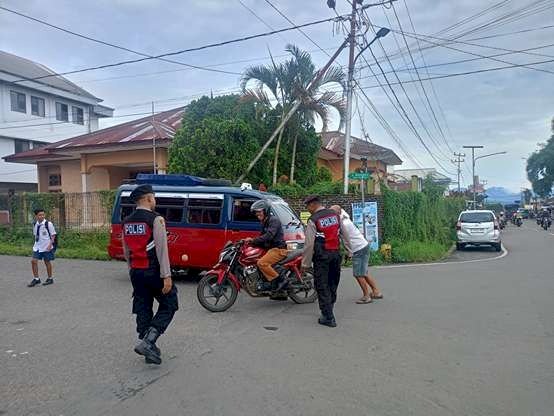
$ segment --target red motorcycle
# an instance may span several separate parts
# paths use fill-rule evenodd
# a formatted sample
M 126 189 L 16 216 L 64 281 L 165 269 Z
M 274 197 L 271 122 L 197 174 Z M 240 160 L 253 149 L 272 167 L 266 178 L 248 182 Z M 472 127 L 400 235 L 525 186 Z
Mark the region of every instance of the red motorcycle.
M 297 304 L 311 303 L 315 301 L 317 296 L 314 286 L 313 274 L 309 271 L 301 273 L 300 269 L 302 257 L 302 250 L 292 250 L 285 259 L 273 266 L 277 269 L 284 268 L 285 272 L 285 277 L 288 281 L 288 288 L 277 294 L 264 289 L 264 277 L 257 267 L 257 260 L 265 254 L 266 250 L 251 246 L 242 240 L 234 243 L 229 242 L 223 249 L 220 254 L 218 263 L 202 277 L 197 288 L 197 296 L 200 303 L 203 307 L 212 312 L 222 312 L 230 308 L 235 302 L 241 287 L 252 297 L 270 297 L 277 299 L 290 297 Z

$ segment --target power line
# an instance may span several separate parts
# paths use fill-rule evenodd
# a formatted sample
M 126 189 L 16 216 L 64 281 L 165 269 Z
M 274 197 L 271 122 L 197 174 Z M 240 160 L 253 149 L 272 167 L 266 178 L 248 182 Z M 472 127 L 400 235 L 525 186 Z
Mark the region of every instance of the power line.
M 442 79 L 461 76 L 490 72 L 507 69 L 517 68 L 524 67 L 532 65 L 538 65 L 550 63 L 554 62 L 554 58 L 549 60 L 546 60 L 533 62 L 522 64 L 515 64 L 478 70 L 456 73 L 448 74 L 426 78 L 422 78 L 423 81 L 429 80 Z M 380 88 L 380 85 L 367 85 L 360 88 L 367 89 Z M 410 83 L 413 81 L 407 80 L 402 83 Z M 394 82 L 390 85 L 400 85 L 400 83 L 394 83 Z
M 506 5 L 509 0 L 504 0 L 480 12 L 463 19 L 459 22 L 444 29 L 435 34 L 438 35 L 448 32 L 454 28 L 462 25 L 468 22 L 473 21 L 492 11 L 494 11 Z M 459 33 L 452 38 L 447 41 L 450 42 L 474 32 L 470 29 Z M 396 59 L 401 56 L 408 52 L 400 50 L 395 53 L 391 55 L 391 59 Z M 424 49 L 432 49 L 438 46 L 428 46 L 422 48 Z M 533 29 L 534 30 L 541 30 L 550 26 L 542 26 L 544 27 Z M 517 10 L 521 11 L 529 7 L 529 5 Z M 492 35 L 487 38 L 497 37 L 496 35 Z M 501 34 L 497 36 L 504 36 L 507 34 Z M 379 59 L 382 61 L 383 57 Z
M 511 55 L 515 53 L 542 49 L 554 47 L 554 43 L 552 44 L 547 44 L 515 51 L 513 52 L 505 52 L 486 56 L 446 62 L 444 62 L 433 64 L 427 64 L 423 66 L 418 66 L 417 69 L 427 69 L 433 68 L 471 62 L 498 57 L 501 56 Z M 401 68 L 396 71 L 405 71 L 410 68 Z M 548 55 L 544 56 L 554 58 L 554 56 Z M 387 74 L 393 71 L 386 71 Z M 366 76 L 362 78 L 367 78 L 370 76 Z M 442 75 L 447 75 L 445 74 L 439 74 Z M 540 54 L 541 56 L 545 55 Z
M 407 91 L 399 77 L 380 39 L 377 40 L 388 63 L 392 70 L 394 75 L 398 82 L 398 84 L 401 88 L 412 110 L 429 138 L 440 152 L 440 147 L 429 130 L 415 106 Z M 384 73 L 384 71 L 374 54 L 373 50 L 369 48 L 370 51 L 379 68 L 385 78 L 385 81 L 389 87 L 400 107 L 406 117 L 410 127 L 418 139 L 423 144 L 426 149 L 443 170 L 446 170 L 431 151 L 415 127 L 414 123 L 411 120 L 407 112 L 402 105 L 390 83 L 387 76 Z M 375 32 L 374 26 L 369 18 L 367 16 L 371 29 Z M 441 157 L 446 158 L 443 154 Z
M 417 131 L 413 123 L 409 117 L 406 111 L 402 105 L 396 93 L 392 87 L 392 85 L 388 79 L 376 57 L 371 48 L 369 49 L 380 70 L 383 75 L 388 86 L 404 114 L 412 130 L 418 139 L 425 149 L 436 163 L 442 169 L 449 174 L 448 172 L 432 152 L 421 136 Z
M 443 120 L 451 140 L 452 140 L 452 135 L 440 101 L 433 82 L 429 81 L 435 100 L 439 109 L 440 114 Z M 404 0 L 404 5 L 413 31 L 416 32 L 415 28 L 408 5 L 406 0 Z M 419 43 L 419 39 L 416 43 L 424 66 L 427 66 L 427 61 L 426 63 L 425 57 L 422 51 L 420 41 Z M 427 76 L 429 77 L 431 76 L 428 68 L 425 68 Z M 446 142 L 448 148 L 452 152 L 451 148 L 448 144 L 448 142 Z
M 405 36 L 402 35 L 406 47 L 409 53 L 413 68 L 415 69 L 416 73 L 418 79 L 422 89 L 428 105 L 439 132 L 442 138 L 448 149 L 452 152 L 452 149 L 446 138 L 444 132 L 441 127 L 434 110 L 418 70 L 416 69 L 416 65 L 412 54 Z M 401 31 L 403 31 L 401 23 L 393 3 L 392 9 L 396 18 L 399 27 Z
M 423 166 L 421 164 L 403 143 L 398 135 L 382 115 L 367 95 L 362 89 L 358 91 L 364 96 L 367 101 L 366 103 L 362 101 L 366 106 L 375 118 L 381 125 L 386 132 L 396 143 L 399 147 L 401 151 L 405 154 L 407 158 L 411 160 L 414 165 L 420 168 Z M 370 104 L 368 108 L 367 103 Z
M 364 55 L 360 57 L 365 61 L 367 66 L 373 74 L 393 107 L 397 111 L 400 116 L 401 120 L 405 122 L 408 127 L 414 134 L 417 137 L 424 143 L 416 129 L 397 97 L 395 92 L 391 87 L 391 90 L 396 99 L 396 103 L 390 96 L 388 92 L 367 61 Z M 410 153 L 403 145 L 399 138 L 386 121 L 378 111 L 372 102 L 356 80 L 354 80 L 360 91 L 368 101 L 371 107 L 375 110 L 376 118 L 382 125 L 390 136 L 395 140 L 406 156 L 408 156 L 417 166 L 421 167 L 420 162 L 415 161 L 415 157 L 409 157 Z M 344 22 L 341 21 L 342 25 L 344 29 Z M 382 72 L 383 70 L 377 62 Z M 374 57 L 373 52 L 369 49 Z M 427 147 L 425 143 L 423 147 Z M 335 13 L 338 15 L 335 9 Z
M 270 25 L 262 18 L 252 9 L 245 4 L 242 0 L 237 0 L 240 4 L 256 18 L 260 21 L 267 27 L 271 30 L 276 30 Z M 286 40 L 280 33 L 279 35 L 285 42 Z
M 149 56 L 137 59 L 127 60 L 109 64 L 101 65 L 64 72 L 54 73 L 42 76 L 30 78 L 24 78 L 17 80 L 11 82 L 16 83 L 28 81 L 32 81 L 47 78 L 91 71 L 119 66 L 156 59 L 197 51 L 234 44 L 250 40 L 269 36 L 305 27 L 308 27 L 336 20 L 336 18 L 332 17 L 281 29 L 233 39 L 204 45 L 192 48 L 189 48 L 153 56 Z
M 466 54 L 492 60 L 498 62 L 509 64 L 513 64 L 513 62 L 507 61 L 484 55 L 472 52 L 467 51 L 449 46 L 444 43 L 442 44 L 435 42 L 429 40 L 423 37 L 417 36 L 407 32 L 404 32 L 403 35 L 416 39 L 441 47 L 457 51 Z M 512 50 L 508 50 L 504 48 L 500 48 L 487 46 L 482 46 L 487 48 L 507 51 L 511 53 L 517 53 L 517 51 Z M 544 70 L 544 69 L 528 67 L 527 69 L 554 74 L 554 71 Z M 554 57 L 549 55 L 547 57 Z M 427 37 L 435 38 L 431 36 Z M 524 64 L 523 67 L 527 67 Z M 463 41 L 459 43 L 464 43 Z
M 3 10 L 27 19 L 77 37 L 93 42 L 114 48 L 142 56 L 184 66 L 195 69 L 234 75 L 241 75 L 237 73 L 229 71 L 215 69 L 203 66 L 199 66 L 164 58 L 156 57 L 146 53 L 138 51 L 119 45 L 93 38 L 53 24 L 48 22 L 16 11 L 2 6 L 0 6 L 0 10 Z
M 295 25 L 295 23 L 290 19 L 269 0 L 263 0 L 289 23 L 293 25 Z M 330 58 L 330 54 L 324 50 L 309 36 L 302 30 L 298 27 L 298 31 L 313 44 L 320 50 L 324 53 Z

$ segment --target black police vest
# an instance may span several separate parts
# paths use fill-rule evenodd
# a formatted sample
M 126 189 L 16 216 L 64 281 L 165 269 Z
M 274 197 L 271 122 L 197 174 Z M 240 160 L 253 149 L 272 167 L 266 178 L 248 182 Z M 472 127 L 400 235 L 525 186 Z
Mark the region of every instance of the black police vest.
M 130 263 L 130 267 L 136 269 L 159 269 L 159 262 L 156 253 L 153 235 L 154 220 L 159 214 L 143 209 L 136 209 L 134 212 L 123 220 L 123 239 L 129 251 Z

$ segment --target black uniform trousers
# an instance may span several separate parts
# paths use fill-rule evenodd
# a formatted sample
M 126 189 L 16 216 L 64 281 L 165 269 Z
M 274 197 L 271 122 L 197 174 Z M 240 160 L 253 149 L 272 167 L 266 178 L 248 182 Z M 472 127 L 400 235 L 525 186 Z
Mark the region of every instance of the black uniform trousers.
M 137 331 L 141 339 L 150 327 L 155 327 L 160 334 L 164 333 L 172 320 L 175 313 L 178 309 L 178 303 L 177 288 L 173 285 L 171 290 L 168 294 L 162 295 L 163 281 L 160 277 L 159 270 L 153 269 L 130 269 L 130 277 L 133 287 L 133 305 L 132 312 L 136 315 Z M 153 313 L 153 302 L 155 298 L 159 305 L 156 314 Z
M 314 275 L 314 282 L 318 297 L 319 307 L 323 316 L 329 319 L 334 318 L 333 309 L 337 296 L 337 289 L 340 281 L 341 261 L 340 251 L 335 251 L 317 250 L 313 257 Z

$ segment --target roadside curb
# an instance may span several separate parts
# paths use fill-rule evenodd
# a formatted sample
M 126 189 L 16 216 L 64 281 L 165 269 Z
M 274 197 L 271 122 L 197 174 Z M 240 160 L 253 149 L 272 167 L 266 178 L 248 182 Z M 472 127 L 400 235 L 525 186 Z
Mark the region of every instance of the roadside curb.
M 421 263 L 402 264 L 394 265 L 378 266 L 374 266 L 374 269 L 384 269 L 403 268 L 427 266 L 448 265 L 455 265 L 473 263 L 486 262 L 499 260 L 507 256 L 509 253 L 508 249 L 502 243 L 502 253 L 495 257 L 487 258 L 483 259 L 465 260 L 448 262 L 442 261 L 443 262 Z

